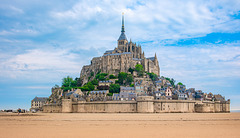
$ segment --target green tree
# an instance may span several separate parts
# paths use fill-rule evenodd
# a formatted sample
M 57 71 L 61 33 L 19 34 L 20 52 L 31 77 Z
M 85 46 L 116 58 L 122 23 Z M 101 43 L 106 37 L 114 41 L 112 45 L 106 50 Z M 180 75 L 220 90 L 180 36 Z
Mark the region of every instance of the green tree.
M 175 86 L 175 81 L 172 77 L 170 82 L 172 86 Z
M 83 87 L 81 87 L 79 88 L 83 91 L 93 91 L 95 87 L 91 82 L 86 83 Z
M 102 73 L 101 72 L 100 68 L 97 73 L 98 74 Z
M 144 72 L 143 66 L 141 64 L 137 64 L 135 67 L 135 71 L 137 71 L 138 75 L 139 76 L 143 76 Z
M 117 80 L 116 79 L 115 84 L 119 84 L 119 80 Z
M 170 81 L 170 78 L 166 77 L 164 78 L 169 81 Z
M 109 79 L 116 79 L 117 77 L 112 74 L 110 76 L 109 74 Z
M 133 82 L 133 78 L 132 74 L 127 74 L 126 83 L 125 84 L 129 85 Z
M 156 81 L 158 76 L 154 73 L 147 73 L 152 80 L 152 81 Z
M 180 82 L 178 82 L 177 85 L 184 85 Z
M 94 76 L 94 72 L 91 72 L 90 76 L 92 76 L 90 77 Z
M 120 91 L 120 85 L 118 84 L 111 84 L 109 88 L 109 92 L 112 93 L 119 93 Z
M 107 96 L 113 96 L 113 93 L 108 93 Z
M 132 73 L 130 74 L 133 74 L 134 69 L 130 68 L 127 70 Z
M 120 72 L 118 75 L 119 84 L 121 85 L 125 84 L 126 79 L 127 77 L 127 73 L 123 72 Z
M 77 78 L 75 78 L 76 84 L 77 87 L 81 87 L 82 86 L 83 80 L 80 78 L 75 77 Z
M 131 84 L 130 87 L 134 87 L 134 84 Z
M 99 80 L 95 79 L 90 82 L 94 85 L 98 85 L 98 81 Z
M 174 85 L 175 87 L 175 81 L 172 77 L 171 79 L 167 77 L 165 79 L 169 81 L 173 87 Z
M 141 64 L 137 64 L 135 67 L 135 70 L 138 72 L 143 71 L 143 66 Z
M 62 87 L 62 88 L 64 92 L 69 90 L 69 91 L 73 88 L 71 87 Z
M 106 76 L 109 74 L 106 73 L 100 73 L 96 75 L 95 79 L 102 81 L 106 80 Z
M 62 87 L 71 87 L 72 83 L 74 82 L 73 78 L 69 77 L 71 76 L 66 76 L 68 77 L 62 79 Z

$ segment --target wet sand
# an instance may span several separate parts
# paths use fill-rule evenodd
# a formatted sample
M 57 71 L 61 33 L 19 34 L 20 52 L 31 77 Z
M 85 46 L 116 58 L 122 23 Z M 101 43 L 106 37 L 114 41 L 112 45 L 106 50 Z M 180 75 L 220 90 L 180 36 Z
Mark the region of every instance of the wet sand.
M 144 137 L 148 138 L 159 137 L 190 137 L 188 138 L 197 137 L 228 137 L 235 138 L 240 137 L 240 113 L 173 113 L 151 114 L 123 114 L 89 113 L 71 113 L 67 114 L 63 113 L 52 113 L 20 114 L 18 117 L 17 113 L 0 113 L 0 138 L 16 137 L 25 138 L 39 137 L 46 138 L 50 137 L 53 138 L 60 138 L 79 137 L 83 138 L 87 137 L 102 138 L 110 138 L 119 137 L 130 138 L 137 137 L 135 138 Z

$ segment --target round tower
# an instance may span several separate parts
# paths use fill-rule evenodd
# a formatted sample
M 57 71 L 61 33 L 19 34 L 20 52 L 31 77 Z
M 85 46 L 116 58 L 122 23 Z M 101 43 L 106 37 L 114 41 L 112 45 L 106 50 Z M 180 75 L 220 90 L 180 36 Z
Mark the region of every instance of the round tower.
M 152 96 L 140 96 L 138 97 L 137 98 L 137 112 L 140 113 L 153 113 L 154 111 L 153 101 L 154 97 Z

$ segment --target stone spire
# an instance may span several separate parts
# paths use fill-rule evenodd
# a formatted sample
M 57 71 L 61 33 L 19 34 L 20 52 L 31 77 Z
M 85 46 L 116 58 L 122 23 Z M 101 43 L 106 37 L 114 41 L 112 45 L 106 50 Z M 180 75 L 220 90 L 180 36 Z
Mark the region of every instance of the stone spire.
M 156 65 L 158 61 L 157 59 L 156 52 L 155 55 L 154 61 L 155 65 Z
M 124 33 L 125 33 L 124 24 L 124 13 L 122 13 L 122 28 L 121 32 Z
M 121 34 L 118 40 L 118 41 L 121 40 L 127 40 L 127 38 L 125 34 L 124 21 L 124 13 L 122 13 L 122 25 Z

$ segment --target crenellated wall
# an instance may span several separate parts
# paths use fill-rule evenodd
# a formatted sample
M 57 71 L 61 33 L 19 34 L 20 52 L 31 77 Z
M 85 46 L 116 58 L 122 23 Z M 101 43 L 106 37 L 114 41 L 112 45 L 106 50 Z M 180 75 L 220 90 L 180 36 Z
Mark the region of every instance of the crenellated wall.
M 49 113 L 53 112 L 74 113 L 191 113 L 195 112 L 202 113 L 213 113 L 230 112 L 230 101 L 226 101 L 222 102 L 218 101 L 212 102 L 214 101 L 204 101 L 182 100 L 154 100 L 152 96 L 139 96 L 136 101 L 107 101 L 89 102 L 83 101 L 73 102 L 69 99 L 63 99 L 62 102 L 62 106 L 56 105 L 44 105 L 43 108 L 43 112 Z

